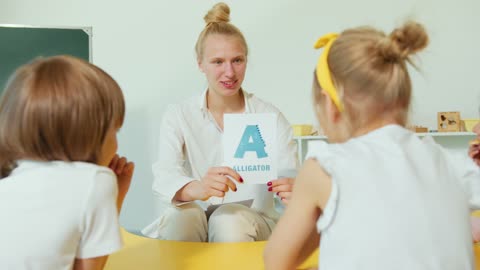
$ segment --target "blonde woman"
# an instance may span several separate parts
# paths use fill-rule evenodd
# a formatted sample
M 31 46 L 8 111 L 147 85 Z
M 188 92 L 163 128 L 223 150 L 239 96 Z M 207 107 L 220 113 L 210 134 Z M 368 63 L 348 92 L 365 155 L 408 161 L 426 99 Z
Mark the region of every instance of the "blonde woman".
M 265 179 L 266 185 L 245 185 L 240 174 L 229 167 L 222 166 L 223 160 L 222 142 L 224 113 L 273 113 L 277 115 L 278 163 L 280 170 L 296 170 L 296 147 L 292 139 L 292 130 L 284 116 L 272 105 L 245 91 L 242 87 L 248 60 L 248 48 L 244 37 L 238 28 L 229 22 L 229 7 L 223 3 L 218 3 L 205 15 L 206 26 L 199 36 L 195 47 L 199 69 L 204 73 L 209 87 L 201 94 L 182 103 L 170 106 L 165 113 L 161 126 L 159 159 L 153 166 L 154 179 L 153 190 L 156 200 L 158 219 L 142 231 L 147 236 L 162 239 L 185 241 L 235 242 L 267 240 L 279 216 L 275 210 L 273 197 L 275 193 L 286 204 L 290 197 L 293 178 Z M 211 197 L 224 197 L 227 192 L 238 192 L 256 195 L 252 208 L 238 204 L 222 205 L 209 216 L 204 212 Z

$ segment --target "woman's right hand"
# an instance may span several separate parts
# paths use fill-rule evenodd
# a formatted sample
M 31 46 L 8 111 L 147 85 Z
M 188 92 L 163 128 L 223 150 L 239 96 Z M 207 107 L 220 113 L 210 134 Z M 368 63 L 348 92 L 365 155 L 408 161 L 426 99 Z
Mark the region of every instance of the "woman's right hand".
M 186 185 L 182 193 L 187 196 L 181 199 L 182 201 L 207 200 L 212 196 L 217 197 L 224 197 L 226 192 L 230 191 L 237 191 L 237 187 L 235 182 L 243 183 L 243 180 L 239 174 L 235 171 L 229 167 L 224 166 L 222 167 L 211 167 L 203 177 L 199 180 L 193 181 Z

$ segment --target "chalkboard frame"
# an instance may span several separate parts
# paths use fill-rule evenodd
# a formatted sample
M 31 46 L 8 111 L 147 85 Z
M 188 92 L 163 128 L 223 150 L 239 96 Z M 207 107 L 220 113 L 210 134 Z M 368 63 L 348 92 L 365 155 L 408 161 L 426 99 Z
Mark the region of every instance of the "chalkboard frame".
M 65 26 L 47 26 L 33 25 L 11 24 L 0 24 L 0 30 L 9 28 L 12 29 L 18 28 L 21 29 L 40 29 L 51 30 L 49 29 L 56 30 L 80 30 L 84 32 L 88 38 L 88 60 L 91 64 L 92 60 L 92 35 L 93 37 L 92 31 L 92 27 L 88 26 L 81 27 Z M 4 83 L 6 82 L 0 82 L 1 86 L 0 87 L 0 96 L 3 91 Z M 80 58 L 84 58 L 86 60 L 85 58 L 86 54 L 82 54 L 84 55 Z M 59 54 L 63 54 L 60 51 Z M 0 81 L 4 81 L 2 80 L 0 79 Z M 48 30 L 47 33 L 49 32 Z M 81 47 L 84 48 L 86 47 Z
M 89 61 L 91 64 L 92 60 L 92 40 L 93 34 L 92 27 L 90 26 L 81 27 L 63 26 L 38 26 L 32 25 L 12 24 L 0 24 L 0 28 L 8 28 L 6 27 L 13 28 L 29 28 L 50 29 L 63 29 L 82 30 L 88 34 L 89 40 Z

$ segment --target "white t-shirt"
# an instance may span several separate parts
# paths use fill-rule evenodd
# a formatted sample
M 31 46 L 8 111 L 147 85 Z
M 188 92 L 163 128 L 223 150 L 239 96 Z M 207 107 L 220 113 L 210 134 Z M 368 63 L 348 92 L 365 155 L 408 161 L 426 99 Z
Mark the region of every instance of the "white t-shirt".
M 121 248 L 122 244 L 120 235 L 116 202 L 118 191 L 115 175 L 110 169 L 92 164 L 81 162 L 70 162 L 54 161 L 50 162 L 30 161 L 19 161 L 18 166 L 9 176 L 0 180 L 0 269 L 15 269 L 56 270 L 71 269 L 75 258 L 83 259 L 107 255 Z
M 411 270 L 472 269 L 474 265 L 469 218 L 471 210 L 480 208 L 480 178 L 479 169 L 467 156 L 455 157 L 438 145 L 429 137 L 423 140 L 419 139 L 415 134 L 397 125 L 390 125 L 340 144 L 328 144 L 320 142 L 312 146 L 307 157 L 316 158 L 318 162 L 332 178 L 332 192 L 322 215 L 317 222 L 317 229 L 322 235 L 320 245 L 320 269 L 407 269 Z

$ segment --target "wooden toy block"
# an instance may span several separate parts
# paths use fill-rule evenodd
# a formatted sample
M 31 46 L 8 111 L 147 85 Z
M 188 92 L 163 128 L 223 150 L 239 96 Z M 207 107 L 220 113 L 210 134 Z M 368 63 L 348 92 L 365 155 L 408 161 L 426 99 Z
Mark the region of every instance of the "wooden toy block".
M 437 115 L 438 131 L 441 132 L 457 132 L 461 131 L 461 129 L 460 112 L 438 112 Z
M 407 128 L 412 131 L 416 133 L 425 133 L 429 132 L 428 128 L 423 126 L 415 125 L 408 125 Z

